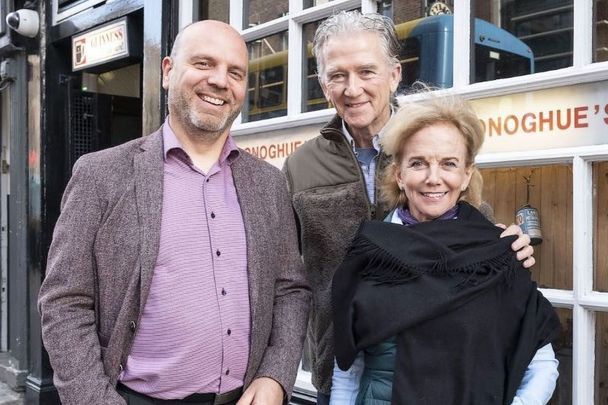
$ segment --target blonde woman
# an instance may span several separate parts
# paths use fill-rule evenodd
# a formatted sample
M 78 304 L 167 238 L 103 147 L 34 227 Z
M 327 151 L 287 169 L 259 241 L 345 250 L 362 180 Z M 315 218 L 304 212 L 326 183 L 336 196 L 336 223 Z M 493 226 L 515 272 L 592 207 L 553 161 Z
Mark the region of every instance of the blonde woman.
M 483 142 L 483 131 L 476 115 L 466 101 L 457 97 L 431 97 L 403 107 L 393 116 L 381 141 L 384 151 L 393 157 L 383 176 L 383 198 L 395 208 L 385 222 L 363 222 L 345 260 L 333 278 L 334 333 L 337 365 L 345 371 L 363 353 L 363 375 L 357 388 L 356 404 L 497 404 L 546 403 L 551 397 L 557 378 L 557 361 L 550 343 L 560 333 L 560 323 L 551 305 L 540 293 L 509 247 L 514 237 L 500 238 L 500 231 L 480 213 L 482 180 L 473 162 Z

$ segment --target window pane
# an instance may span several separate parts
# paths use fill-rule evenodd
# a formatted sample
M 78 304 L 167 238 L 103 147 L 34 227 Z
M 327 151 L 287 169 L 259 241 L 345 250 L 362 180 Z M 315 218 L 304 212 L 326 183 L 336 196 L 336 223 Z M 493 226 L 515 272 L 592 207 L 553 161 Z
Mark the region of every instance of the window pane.
M 485 169 L 481 170 L 484 181 L 483 199 L 492 206 L 496 222 L 507 224 L 517 223 L 516 211 L 528 204 L 537 210 L 543 241 L 534 247 L 536 264 L 531 270 L 533 279 L 543 288 L 554 288 L 571 290 L 573 281 L 572 272 L 572 165 L 551 165 L 549 166 Z M 526 178 L 530 179 L 530 190 L 528 199 Z
M 84 1 L 80 0 L 58 0 L 57 2 L 60 8 L 73 5 L 76 3 L 81 3 Z
M 596 328 L 595 351 L 595 404 L 604 404 L 608 403 L 608 313 L 598 312 L 596 315 Z
M 87 7 L 92 7 L 99 3 L 101 3 L 105 1 L 106 0 L 57 0 L 58 8 L 58 12 L 62 12 L 79 5 L 81 6 L 85 3 Z
M 244 106 L 242 115 L 243 122 L 254 121 L 286 115 L 287 107 L 287 63 L 288 59 L 287 44 L 288 40 L 287 31 L 279 33 L 247 43 L 249 54 L 249 73 L 247 101 Z
M 223 0 L 200 0 L 199 3 L 198 13 L 199 15 L 198 20 L 205 20 L 209 19 L 222 21 L 229 24 L 229 1 Z
M 594 246 L 593 250 L 594 256 L 594 290 L 608 292 L 608 256 L 605 249 L 608 244 L 608 162 L 598 162 L 593 164 L 593 184 L 594 210 Z
M 573 0 L 548 0 L 530 1 L 524 0 L 504 1 L 476 2 L 474 38 L 475 42 L 475 59 L 473 81 L 477 82 L 510 77 L 562 68 L 572 66 L 573 32 Z
M 548 405 L 572 405 L 572 354 L 573 332 L 572 309 L 555 308 L 560 319 L 562 327 L 562 334 L 556 342 L 553 342 L 553 347 L 559 364 L 558 368 L 559 374 L 555 391 Z
M 453 17 L 450 12 L 453 8 L 453 2 L 449 1 L 443 2 L 444 7 L 433 9 L 433 13 L 441 12 L 450 14 L 434 15 L 428 15 L 431 11 L 430 6 L 427 10 L 419 1 L 405 0 L 381 1 L 378 11 L 392 18 L 396 25 L 397 32 L 401 47 L 399 57 L 402 67 L 402 80 L 400 86 L 400 91 L 408 90 L 415 81 L 422 81 L 432 86 L 446 88 L 452 86 L 453 40 Z
M 608 60 L 608 0 L 595 0 L 594 15 L 595 24 L 593 47 L 594 45 L 594 62 L 599 62 Z
M 249 28 L 284 16 L 288 14 L 289 4 L 289 0 L 276 0 L 272 1 L 262 0 L 245 0 L 243 3 L 243 29 Z
M 303 88 L 302 95 L 302 112 L 321 110 L 330 107 L 330 103 L 325 98 L 317 77 L 316 60 L 312 54 L 312 43 L 315 32 L 322 20 L 303 25 L 303 35 L 305 47 L 303 50 L 303 61 L 304 65 L 302 70 L 303 74 L 302 83 Z
M 304 0 L 303 6 L 304 8 L 308 8 L 320 5 L 333 1 L 334 0 Z

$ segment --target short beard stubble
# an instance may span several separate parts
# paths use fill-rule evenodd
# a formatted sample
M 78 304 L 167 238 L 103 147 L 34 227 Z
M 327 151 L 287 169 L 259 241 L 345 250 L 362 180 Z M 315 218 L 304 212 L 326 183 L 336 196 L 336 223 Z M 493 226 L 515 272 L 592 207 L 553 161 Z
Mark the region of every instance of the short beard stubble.
M 196 137 L 197 141 L 202 141 L 206 143 L 212 143 L 218 139 L 231 125 L 238 115 L 241 109 L 238 109 L 233 112 L 217 118 L 211 117 L 206 119 L 199 114 L 183 95 L 182 93 L 170 94 L 174 92 L 169 92 L 168 103 L 170 112 L 177 116 L 186 131 Z M 198 97 L 195 92 L 192 97 Z

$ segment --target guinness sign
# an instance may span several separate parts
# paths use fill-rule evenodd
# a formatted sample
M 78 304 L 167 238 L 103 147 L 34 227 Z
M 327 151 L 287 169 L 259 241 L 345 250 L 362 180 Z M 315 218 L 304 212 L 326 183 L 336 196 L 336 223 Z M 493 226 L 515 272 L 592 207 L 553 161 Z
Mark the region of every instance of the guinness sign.
M 72 67 L 73 71 L 80 70 L 130 56 L 129 42 L 126 17 L 110 23 L 100 27 L 72 37 Z

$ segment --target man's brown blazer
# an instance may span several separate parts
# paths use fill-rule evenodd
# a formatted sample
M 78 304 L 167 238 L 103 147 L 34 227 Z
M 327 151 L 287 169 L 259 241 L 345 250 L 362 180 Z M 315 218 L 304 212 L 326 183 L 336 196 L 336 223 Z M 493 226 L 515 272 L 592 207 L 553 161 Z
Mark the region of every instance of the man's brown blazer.
M 54 372 L 54 380 L 63 404 L 125 404 L 115 390 L 116 382 L 128 355 L 150 287 L 159 247 L 163 185 L 163 167 L 162 136 L 160 130 L 155 133 L 113 148 L 83 156 L 76 164 L 62 201 L 62 211 L 55 228 L 49 254 L 46 276 L 40 291 L 39 304 L 42 320 L 42 335 Z M 247 245 L 251 327 L 250 348 L 245 387 L 256 377 L 267 376 L 279 382 L 288 394 L 292 390 L 301 353 L 309 307 L 309 291 L 304 279 L 290 200 L 286 188 L 286 182 L 280 171 L 241 150 L 239 157 L 230 163 L 244 221 Z

